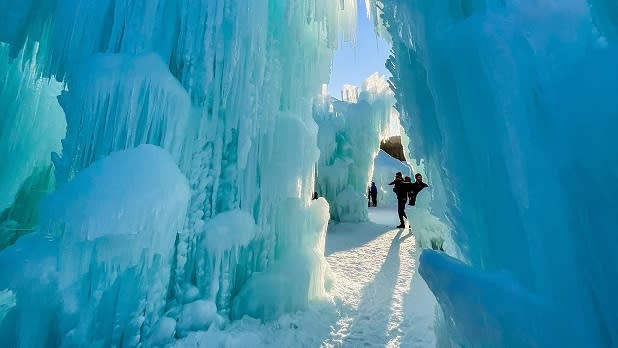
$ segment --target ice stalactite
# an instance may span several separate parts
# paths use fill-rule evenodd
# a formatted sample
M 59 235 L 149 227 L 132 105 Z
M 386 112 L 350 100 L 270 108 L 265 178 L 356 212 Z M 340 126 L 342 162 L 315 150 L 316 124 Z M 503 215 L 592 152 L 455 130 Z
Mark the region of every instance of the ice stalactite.
M 189 124 L 191 106 L 189 96 L 170 72 L 164 62 L 155 54 L 137 56 L 122 54 L 102 54 L 93 56 L 74 69 L 68 81 L 71 90 L 62 93 L 58 98 L 67 118 L 67 133 L 62 142 L 63 146 L 61 157 L 55 155 L 54 160 L 57 181 L 61 183 L 68 182 L 73 176 L 94 161 L 103 158 L 111 152 L 134 147 L 140 144 L 152 144 L 161 146 L 172 154 L 181 167 L 186 167 L 189 163 L 183 145 L 188 142 L 183 137 L 190 134 Z
M 2 4 L 0 32 L 7 69 L 18 69 L 22 60 L 30 63 L 34 84 L 50 79 L 62 82 L 60 100 L 27 112 L 11 111 L 10 119 L 20 124 L 65 114 L 67 135 L 48 133 L 36 127 L 28 133 L 42 132 L 56 145 L 62 138 L 62 149 L 46 145 L 26 153 L 47 159 L 51 151 L 60 187 L 51 197 L 63 197 L 63 206 L 76 207 L 80 200 L 76 187 L 88 191 L 103 178 L 131 183 L 137 176 L 151 174 L 140 169 L 119 173 L 99 165 L 118 155 L 149 144 L 161 146 L 160 157 L 171 158 L 188 181 L 190 198 L 164 207 L 158 197 L 143 202 L 160 216 L 174 215 L 155 225 L 142 221 L 137 211 L 119 209 L 104 220 L 109 226 L 105 235 L 98 235 L 97 221 L 103 219 L 94 209 L 74 210 L 75 216 L 58 209 L 43 208 L 47 221 L 55 220 L 68 231 L 41 239 L 42 227 L 34 235 L 23 237 L 0 254 L 4 263 L 23 268 L 33 263 L 60 264 L 58 274 L 46 268 L 25 276 L 20 273 L 0 278 L 0 288 L 14 291 L 19 301 L 0 325 L 0 337 L 25 346 L 92 343 L 134 345 L 168 339 L 175 333 L 179 335 L 249 313 L 264 320 L 301 307 L 323 294 L 323 238 L 329 213 L 326 202 L 310 202 L 319 152 L 316 142 L 317 128 L 312 116 L 312 100 L 328 77 L 332 53 L 340 36 L 352 40 L 356 13 L 355 1 L 300 0 L 287 2 L 268 0 L 251 1 L 193 0 L 182 2 L 173 0 L 139 1 L 36 0 Z M 19 302 L 24 293 L 36 297 L 45 292 L 64 298 L 65 303 L 43 303 L 30 337 L 26 327 L 37 305 Z M 287 292 L 283 307 L 269 295 L 261 278 L 297 283 L 296 292 Z M 145 230 L 147 236 L 163 236 L 154 251 L 142 243 L 131 244 L 126 225 Z M 117 194 L 119 203 L 132 195 L 149 195 L 137 185 Z M 10 174 L 11 188 L 15 193 L 25 178 Z M 29 108 L 36 104 L 19 94 L 15 105 Z M 18 79 L 2 86 L 2 96 L 16 90 Z M 131 294 L 115 303 L 113 294 L 120 288 Z M 85 295 L 86 282 L 101 291 Z M 28 288 L 28 281 L 45 283 L 39 287 Z M 218 243 L 221 238 L 239 241 L 235 243 Z M 37 257 L 29 261 L 29 246 Z M 70 235 L 78 237 L 65 247 Z M 99 321 L 102 316 L 118 319 Z M 30 57 L 10 61 L 8 57 Z M 163 180 L 155 185 L 172 185 Z
M 421 269 L 445 311 L 454 342 L 468 346 L 611 346 L 618 342 L 618 322 L 613 314 L 618 306 L 609 289 L 616 286 L 615 218 L 617 169 L 615 148 L 611 137 L 618 129 L 616 119 L 617 81 L 615 35 L 615 6 L 603 1 L 525 1 L 514 3 L 498 1 L 439 1 L 435 2 L 384 0 L 380 2 L 384 22 L 392 38 L 394 54 L 388 64 L 393 74 L 398 109 L 415 158 L 424 158 L 428 179 L 434 189 L 433 207 L 451 226 L 454 239 L 461 249 L 461 256 L 469 266 L 462 279 L 458 273 L 464 269 L 437 255 L 421 257 Z M 474 283 L 480 290 L 490 282 L 503 290 L 501 294 L 514 300 L 501 309 L 489 301 L 474 308 L 488 320 L 472 326 L 461 312 L 476 299 L 462 299 L 456 286 L 442 282 L 450 276 Z M 541 309 L 550 314 L 540 319 L 534 315 Z M 497 277 L 488 274 L 501 271 L 509 275 Z M 542 306 L 525 298 L 539 298 Z M 529 324 L 521 316 L 530 316 Z M 497 331 L 497 336 L 485 335 Z
M 367 189 L 373 170 L 373 161 L 379 150 L 380 141 L 387 137 L 392 109 L 394 102 L 393 95 L 384 77 L 376 73 L 367 79 L 361 88 L 348 87 L 345 92 L 348 101 L 340 101 L 323 94 L 314 106 L 314 118 L 319 125 L 318 140 L 320 155 L 316 188 L 319 195 L 325 197 L 330 205 L 330 213 L 333 220 L 347 222 L 367 221 Z

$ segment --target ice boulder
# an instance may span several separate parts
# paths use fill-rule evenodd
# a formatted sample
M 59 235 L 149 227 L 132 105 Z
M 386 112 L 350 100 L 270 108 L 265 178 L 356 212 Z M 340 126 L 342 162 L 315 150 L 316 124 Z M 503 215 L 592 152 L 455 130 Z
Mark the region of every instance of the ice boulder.
M 178 324 L 178 332 L 180 336 L 186 336 L 189 331 L 208 330 L 212 324 L 219 326 L 223 323 L 224 319 L 217 313 L 217 307 L 215 303 L 211 301 L 199 300 L 184 305 Z
M 568 317 L 559 315 L 558 306 L 549 300 L 533 294 L 517 282 L 511 274 L 505 271 L 494 273 L 486 273 L 475 269 L 444 253 L 427 249 L 421 254 L 419 271 L 440 304 L 449 323 L 453 325 L 459 341 L 465 342 L 465 346 L 474 347 L 550 347 L 585 346 L 576 327 Z
M 367 203 L 367 191 L 373 169 L 373 161 L 379 148 L 380 140 L 386 138 L 395 100 L 385 77 L 375 73 L 364 82 L 363 87 L 351 93 L 359 95 L 350 97 L 351 86 L 347 86 L 344 94 L 349 102 L 337 100 L 325 94 L 317 98 L 313 106 L 313 116 L 319 127 L 317 140 L 320 153 L 317 171 L 316 190 L 320 196 L 325 197 L 330 204 L 332 220 L 342 222 L 359 222 L 368 220 Z
M 157 347 L 164 346 L 170 344 L 175 341 L 174 336 L 176 332 L 177 323 L 175 319 L 168 317 L 162 317 L 159 321 L 153 328 L 150 333 L 145 342 L 147 346 L 153 346 Z
M 153 144 L 165 148 L 182 168 L 188 154 L 184 146 L 191 133 L 189 128 L 190 100 L 189 95 L 171 73 L 162 58 L 155 53 L 141 55 L 119 54 L 96 54 L 73 68 L 69 83 L 70 87 L 68 91 L 63 91 L 58 100 L 66 116 L 66 136 L 62 142 L 62 153 L 53 157 L 57 181 L 62 182 L 68 181 L 79 171 L 112 152 L 134 147 L 143 144 Z
M 9 288 L 17 293 L 17 305 L 12 318 L 0 323 L 0 340 L 13 347 L 25 337 L 30 337 L 34 347 L 50 345 L 59 342 L 66 346 L 87 346 L 96 341 L 103 346 L 136 346 L 159 320 L 166 302 L 176 236 L 183 226 L 190 194 L 187 181 L 168 152 L 157 146 L 142 145 L 134 149 L 113 153 L 87 168 L 44 200 L 41 207 L 41 224 L 38 231 L 21 239 L 17 243 L 0 254 L 0 269 L 17 269 L 20 275 L 0 275 L 0 288 Z

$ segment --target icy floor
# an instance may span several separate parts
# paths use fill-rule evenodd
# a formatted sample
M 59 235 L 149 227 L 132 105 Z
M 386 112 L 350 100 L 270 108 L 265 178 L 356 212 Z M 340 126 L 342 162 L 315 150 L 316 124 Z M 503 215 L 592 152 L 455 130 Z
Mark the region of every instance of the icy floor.
M 417 250 L 415 244 L 414 229 L 394 229 L 397 222 L 396 212 L 391 209 L 372 208 L 369 215 L 372 222 L 361 224 L 330 224 L 328 233 L 326 247 L 327 260 L 332 270 L 331 300 L 315 304 L 306 311 L 284 316 L 275 322 L 264 324 L 248 318 L 233 323 L 224 330 L 194 333 L 177 343 L 177 347 L 401 347 L 435 347 L 433 332 L 434 300 L 422 279 L 416 275 Z

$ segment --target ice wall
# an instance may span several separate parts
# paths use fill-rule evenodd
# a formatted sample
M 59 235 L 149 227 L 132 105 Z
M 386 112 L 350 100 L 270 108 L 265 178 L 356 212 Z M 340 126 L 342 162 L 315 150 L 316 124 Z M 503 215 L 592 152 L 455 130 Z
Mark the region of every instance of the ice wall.
M 422 258 L 421 266 L 450 323 L 451 340 L 469 346 L 614 346 L 618 340 L 617 302 L 610 289 L 616 289 L 616 222 L 618 162 L 612 134 L 617 131 L 618 83 L 615 5 L 608 1 L 457 1 L 411 1 L 385 0 L 380 3 L 384 22 L 392 38 L 394 54 L 389 62 L 403 127 L 410 137 L 412 157 L 425 159 L 428 180 L 434 188 L 433 210 L 451 224 L 454 237 L 469 268 L 465 278 L 455 274 L 459 270 L 439 255 Z M 457 284 L 440 281 L 451 277 L 481 289 L 490 283 L 504 290 L 488 298 L 484 305 L 470 306 L 483 296 L 465 299 L 460 296 Z M 462 308 L 472 308 L 490 321 L 476 326 L 468 324 L 469 316 L 462 316 Z M 539 306 L 525 298 L 539 298 L 551 319 L 534 317 Z M 501 308 L 490 304 L 499 296 L 513 298 Z M 510 324 L 525 321 L 515 316 L 530 317 L 530 322 L 525 327 Z M 505 271 L 509 276 L 492 278 L 488 274 Z
M 319 195 L 325 197 L 329 203 L 331 218 L 336 221 L 349 222 L 367 221 L 367 190 L 373 170 L 373 161 L 379 150 L 380 141 L 388 136 L 390 117 L 394 101 L 392 93 L 384 77 L 376 73 L 368 78 L 358 90 L 358 95 L 354 95 L 355 89 L 347 86 L 345 90 L 347 101 L 340 101 L 324 94 L 314 103 L 313 116 L 319 127 L 318 136 L 318 146 L 320 150 L 320 159 L 318 163 L 316 189 Z
M 127 290 L 134 294 L 149 284 L 158 291 L 145 316 L 136 303 L 113 304 L 81 299 L 69 303 L 84 304 L 62 312 L 55 302 L 40 304 L 42 313 L 29 337 L 27 324 L 33 320 L 35 304 L 20 306 L 20 292 L 37 296 L 50 289 L 46 286 L 29 288 L 27 284 L 41 280 L 25 276 L 7 286 L 17 294 L 18 304 L 1 324 L 12 326 L 0 333 L 0 338 L 20 341 L 21 346 L 62 342 L 80 345 L 95 342 L 128 346 L 150 343 L 211 326 L 233 317 L 249 314 L 266 319 L 283 311 L 299 309 L 323 293 L 323 234 L 329 205 L 310 201 L 319 153 L 316 141 L 317 127 L 312 117 L 312 100 L 328 77 L 331 58 L 339 38 L 354 40 L 356 2 L 316 0 L 278 1 L 169 0 L 145 1 L 34 0 L 0 2 L 0 35 L 4 82 L 0 103 L 11 103 L 8 126 L 33 124 L 26 132 L 34 139 L 24 152 L 49 166 L 51 151 L 55 176 L 61 185 L 71 185 L 93 166 L 91 177 L 118 175 L 112 170 L 98 173 L 95 164 L 108 159 L 111 153 L 150 144 L 164 148 L 189 182 L 190 199 L 180 232 L 164 221 L 156 230 L 167 227 L 175 236 L 165 240 L 173 255 L 158 258 L 152 268 L 140 259 L 140 274 L 127 275 L 127 284 L 138 277 L 138 286 Z M 23 237 L 0 254 L 6 263 L 28 258 L 38 250 L 35 260 L 50 265 L 62 243 L 43 239 L 36 235 Z M 78 274 L 106 288 L 115 278 L 113 267 L 103 271 L 88 258 L 69 262 L 81 270 Z M 61 92 L 58 103 L 42 98 L 40 103 L 15 92 L 24 74 L 30 90 L 44 82 Z M 298 282 L 297 290 L 288 294 L 283 308 L 265 291 L 259 277 Z M 79 225 L 79 237 L 97 235 L 94 218 L 79 213 L 75 218 L 47 209 L 48 216 Z M 17 192 L 28 175 L 1 171 L 2 192 Z M 53 117 L 65 116 L 66 135 L 43 128 L 49 118 L 62 130 L 65 124 Z M 0 152 L 11 148 L 21 138 L 5 138 L 3 133 Z M 133 225 L 140 217 L 126 213 L 118 223 Z M 78 205 L 80 195 L 74 192 L 66 197 L 66 205 Z M 101 320 L 101 330 L 88 326 L 103 316 L 120 321 Z M 111 245 L 100 245 L 97 250 L 113 258 Z M 178 204 L 160 208 L 162 212 L 183 210 Z M 26 206 L 35 211 L 38 199 L 29 199 Z M 139 251 L 122 249 L 132 261 Z M 13 242 L 4 227 L 1 238 Z M 50 271 L 33 275 L 47 279 Z M 303 271 L 286 266 L 297 264 Z M 126 198 L 118 192 L 118 201 Z

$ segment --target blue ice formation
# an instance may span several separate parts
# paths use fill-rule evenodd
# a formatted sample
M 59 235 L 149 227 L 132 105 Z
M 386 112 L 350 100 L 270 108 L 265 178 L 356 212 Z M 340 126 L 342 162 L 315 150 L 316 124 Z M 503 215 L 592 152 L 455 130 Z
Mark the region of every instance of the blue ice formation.
M 43 200 L 38 230 L 19 239 L 15 245 L 0 253 L 0 265 L 3 270 L 12 269 L 0 275 L 0 284 L 16 293 L 17 305 L 7 316 L 0 326 L 0 335 L 7 346 L 55 346 L 59 341 L 68 346 L 84 346 L 91 342 L 100 342 L 104 345 L 121 344 L 134 345 L 141 340 L 141 335 L 157 322 L 166 304 L 174 254 L 172 246 L 184 224 L 190 197 L 188 181 L 178 168 L 170 155 L 162 149 L 153 145 L 141 145 L 136 148 L 113 153 L 82 171 L 70 182 L 62 186 Z
M 411 157 L 424 159 L 428 180 L 433 187 L 432 211 L 449 223 L 460 256 L 468 266 L 452 263 L 445 254 L 430 253 L 421 258 L 421 270 L 443 308 L 451 343 L 472 347 L 569 346 L 609 347 L 618 345 L 618 300 L 614 294 L 618 286 L 617 219 L 618 195 L 618 148 L 614 137 L 618 130 L 618 15 L 617 2 L 600 0 L 538 1 L 424 1 L 382 0 L 377 8 L 393 44 L 393 54 L 387 64 L 393 74 L 393 82 L 402 124 L 410 139 Z M 478 327 L 469 321 L 471 315 L 478 316 Z
M 61 90 L 60 84 L 55 81 L 43 81 L 39 79 L 35 57 L 26 57 L 22 53 L 13 59 L 9 59 L 10 46 L 0 43 L 0 87 L 0 108 L 3 112 L 0 124 L 0 174 L 0 250 L 13 243 L 21 236 L 33 230 L 37 220 L 37 203 L 45 193 L 52 189 L 54 183 L 50 153 L 61 149 L 61 140 L 65 133 L 66 124 L 62 110 L 56 98 Z
M 338 100 L 325 94 L 316 99 L 313 109 L 313 116 L 318 126 L 318 146 L 320 150 L 320 157 L 317 170 L 316 191 L 329 202 L 331 218 L 335 221 L 346 222 L 359 222 L 367 220 L 367 187 L 371 180 L 373 169 L 373 161 L 379 149 L 380 140 L 388 138 L 389 123 L 395 100 L 384 76 L 375 73 L 364 82 L 362 87 L 358 88 L 348 85 L 342 93 L 345 100 Z
M 16 304 L 15 294 L 12 291 L 8 290 L 2 290 L 4 291 L 0 291 L 0 321 L 2 321 L 6 315 Z
M 45 1 L 0 1 L 0 104 L 4 113 L 0 123 L 0 154 L 3 158 L 0 179 L 0 269 L 13 272 L 0 272 L 0 290 L 17 300 L 0 323 L 0 341 L 14 347 L 159 345 L 193 330 L 202 330 L 248 313 L 264 320 L 284 312 L 302 308 L 311 300 L 324 295 L 323 251 L 328 205 L 324 200 L 311 201 L 319 152 L 317 145 L 317 127 L 312 117 L 312 100 L 328 77 L 332 54 L 340 38 L 353 39 L 356 11 L 356 1 L 300 0 L 296 1 L 150 0 L 67 0 Z M 280 302 L 268 292 L 272 278 L 285 285 L 295 281 L 297 288 Z

